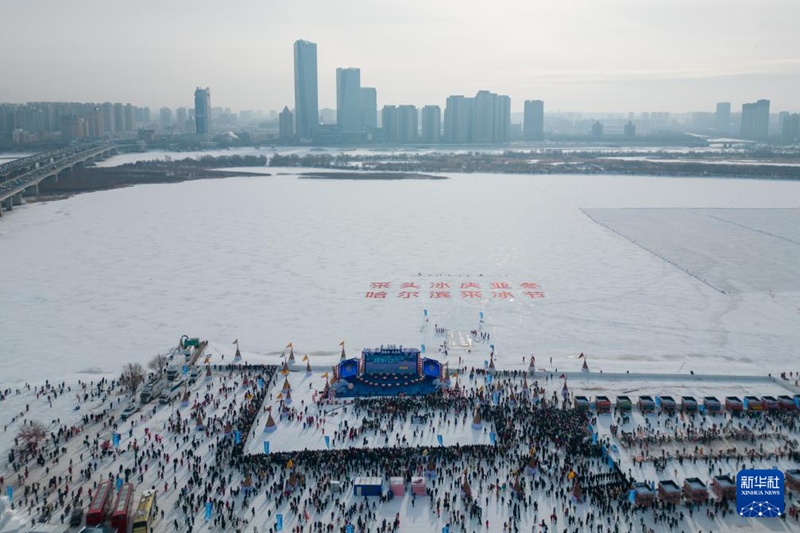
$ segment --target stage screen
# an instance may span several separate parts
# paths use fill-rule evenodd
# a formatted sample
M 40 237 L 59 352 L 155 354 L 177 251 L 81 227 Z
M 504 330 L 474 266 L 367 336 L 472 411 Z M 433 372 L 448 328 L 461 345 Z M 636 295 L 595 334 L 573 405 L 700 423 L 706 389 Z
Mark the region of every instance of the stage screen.
M 365 374 L 377 374 L 381 373 L 400 374 L 417 374 L 417 353 L 397 353 L 395 354 L 364 354 L 365 370 Z
M 347 360 L 340 363 L 339 368 L 339 376 L 344 379 L 357 375 L 358 371 L 358 364 L 357 360 Z
M 434 378 L 439 378 L 440 376 L 441 365 L 438 361 L 430 359 L 425 359 L 423 363 L 423 375 Z

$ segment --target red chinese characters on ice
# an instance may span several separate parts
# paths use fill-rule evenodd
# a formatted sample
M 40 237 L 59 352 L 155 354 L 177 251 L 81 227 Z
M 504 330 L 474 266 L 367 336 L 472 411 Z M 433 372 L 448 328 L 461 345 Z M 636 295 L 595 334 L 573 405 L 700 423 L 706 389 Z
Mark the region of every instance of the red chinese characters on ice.
M 475 290 L 469 290 L 465 291 L 463 290 L 462 289 L 461 294 L 462 299 L 469 299 L 482 298 L 482 294 L 481 291 Z
M 397 296 L 399 298 L 409 299 L 412 298 L 418 298 L 420 292 L 416 291 L 400 291 Z
M 370 291 L 366 292 L 365 298 L 372 299 L 385 299 L 387 295 L 387 293 L 383 291 L 373 292 L 374 291 Z
M 390 282 L 371 282 L 369 287 L 373 289 L 390 288 Z
M 449 299 L 451 296 L 450 291 L 431 291 L 428 296 L 432 299 Z

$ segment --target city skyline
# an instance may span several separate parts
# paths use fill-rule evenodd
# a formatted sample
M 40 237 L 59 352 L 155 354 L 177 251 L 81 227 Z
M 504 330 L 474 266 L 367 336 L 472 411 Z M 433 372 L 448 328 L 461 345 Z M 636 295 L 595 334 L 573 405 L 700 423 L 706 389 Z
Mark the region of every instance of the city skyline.
M 4 7 L 8 15 L 40 21 L 39 32 L 28 32 L 23 25 L 12 25 L 3 33 L 15 52 L 0 59 L 4 72 L 10 73 L 0 84 L 0 101 L 132 101 L 155 108 L 190 106 L 189 89 L 198 86 L 211 86 L 220 105 L 237 109 L 279 110 L 293 102 L 292 42 L 302 38 L 318 43 L 319 108 L 336 108 L 335 68 L 352 65 L 361 69 L 378 93 L 378 106 L 407 103 L 420 107 L 433 104 L 443 107 L 448 94 L 472 94 L 487 88 L 511 96 L 512 112 L 521 112 L 525 99 L 543 99 L 551 110 L 595 112 L 656 111 L 685 112 L 712 108 L 718 101 L 734 102 L 734 107 L 768 97 L 774 110 L 798 111 L 800 104 L 792 89 L 800 83 L 800 38 L 792 25 L 800 8 L 795 2 L 780 0 L 752 9 L 750 3 L 712 1 L 697 5 L 681 0 L 656 8 L 628 0 L 614 0 L 601 6 L 580 0 L 560 5 L 531 5 L 519 1 L 502 0 L 487 11 L 471 0 L 457 7 L 411 0 L 403 5 L 378 6 L 356 0 L 348 11 L 314 0 L 288 5 L 245 5 L 235 12 L 218 3 L 199 0 L 197 8 L 186 12 L 149 0 L 108 10 L 96 0 L 87 0 L 80 11 L 60 3 L 39 1 Z M 46 4 L 49 17 L 37 15 Z M 148 39 L 136 38 L 145 29 Z

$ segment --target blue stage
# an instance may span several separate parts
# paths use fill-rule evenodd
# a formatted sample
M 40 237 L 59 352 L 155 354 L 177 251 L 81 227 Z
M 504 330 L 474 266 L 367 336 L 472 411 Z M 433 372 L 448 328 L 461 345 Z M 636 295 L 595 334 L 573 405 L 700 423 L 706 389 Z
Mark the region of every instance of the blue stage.
M 410 396 L 428 395 L 435 392 L 442 387 L 442 367 L 438 361 L 422 357 L 418 349 L 389 346 L 372 349 L 364 349 L 360 357 L 342 361 L 335 369 L 337 381 L 333 388 L 334 394 L 339 397 L 368 397 L 405 395 Z

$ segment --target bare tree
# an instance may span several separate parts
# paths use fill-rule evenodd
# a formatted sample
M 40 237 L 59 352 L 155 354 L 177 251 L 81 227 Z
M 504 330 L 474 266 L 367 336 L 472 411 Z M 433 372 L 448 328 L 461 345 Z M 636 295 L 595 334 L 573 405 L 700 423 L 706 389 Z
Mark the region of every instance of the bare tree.
M 167 357 L 162 354 L 158 354 L 153 356 L 150 360 L 147 365 L 148 369 L 152 370 L 157 373 L 159 377 L 162 377 L 165 371 L 168 361 Z
M 17 435 L 18 441 L 24 452 L 28 454 L 33 454 L 37 451 L 39 446 L 48 436 L 48 432 L 43 423 L 36 421 L 32 421 L 31 423 L 23 425 L 20 429 Z
M 141 364 L 137 363 L 128 363 L 123 368 L 120 378 L 120 382 L 128 391 L 132 395 L 134 395 L 138 386 L 145 380 L 145 371 Z

